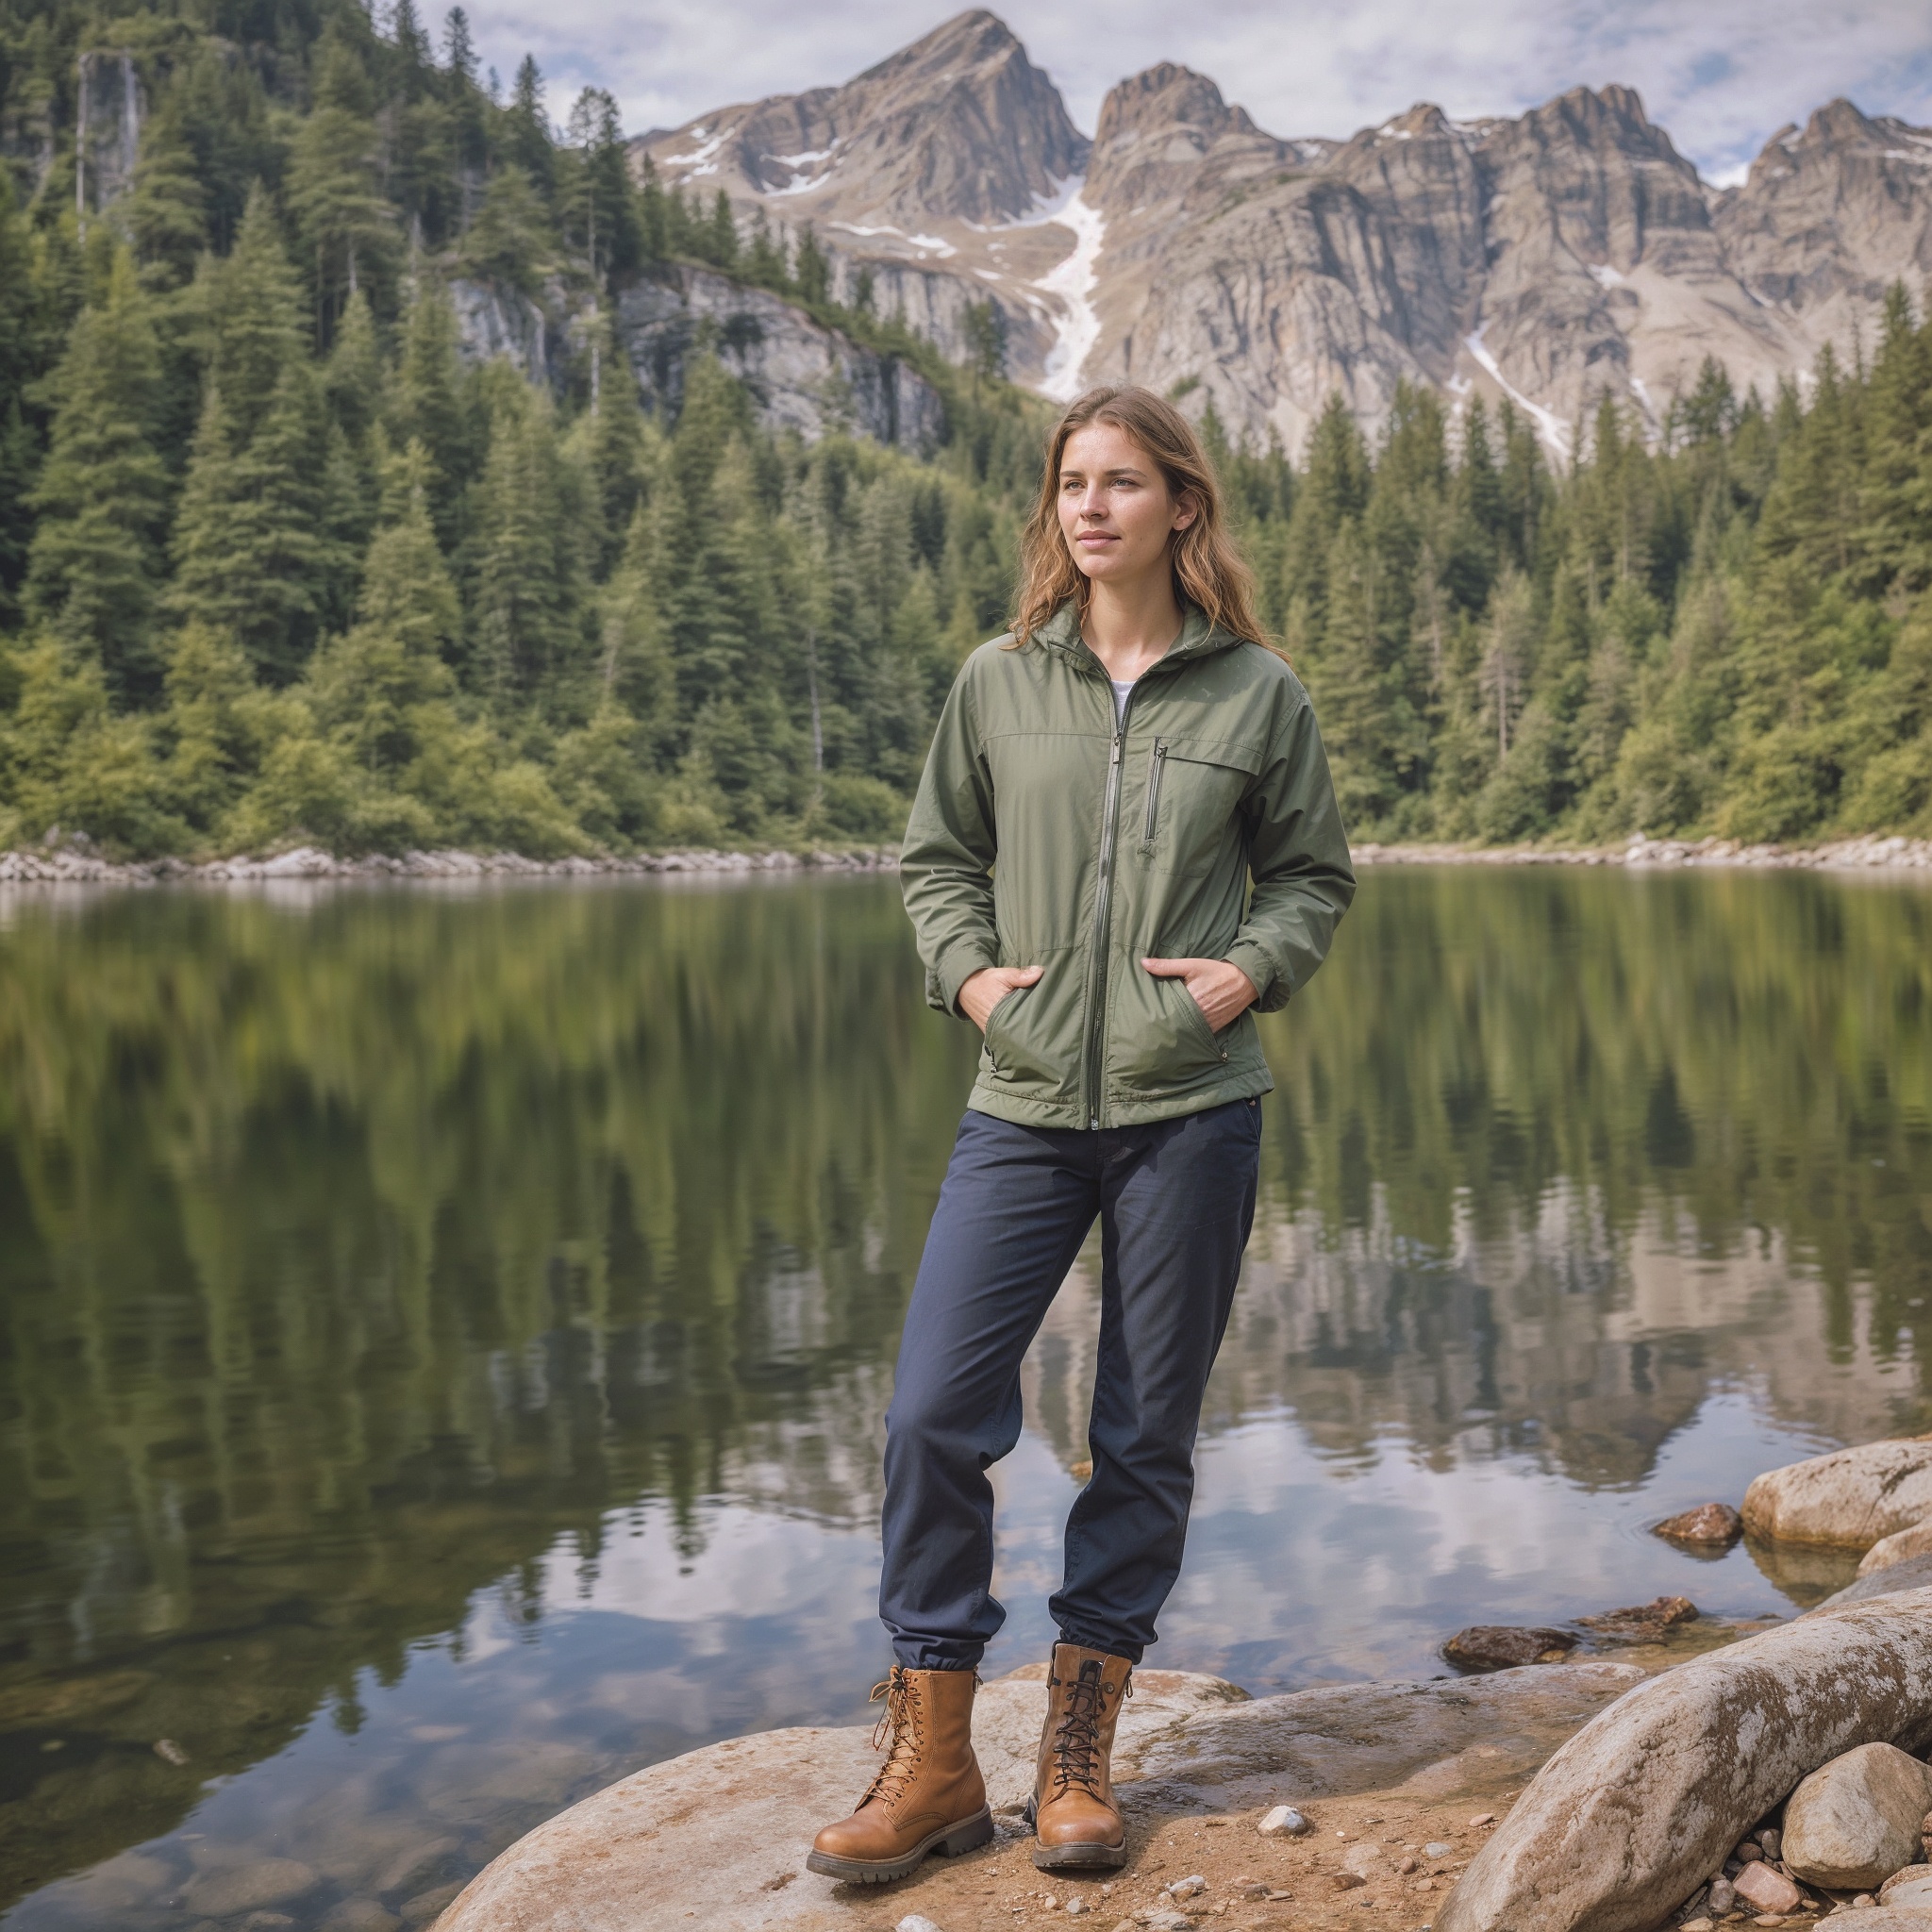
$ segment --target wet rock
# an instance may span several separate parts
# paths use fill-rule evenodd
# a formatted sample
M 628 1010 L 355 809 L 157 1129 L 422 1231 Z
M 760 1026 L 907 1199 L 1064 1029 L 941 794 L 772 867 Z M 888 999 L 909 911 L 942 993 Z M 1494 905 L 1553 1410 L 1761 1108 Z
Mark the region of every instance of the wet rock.
M 1905 1558 L 1894 1564 L 1860 1576 L 1815 1607 L 1821 1610 L 1932 1586 L 1932 1552 Z
M 1530 1782 L 1507 1818 L 1490 1835 L 1434 1921 L 1435 1932 L 1489 1932 L 1497 1927 L 1561 1925 L 1569 1932 L 1647 1932 L 1717 1870 L 1733 1845 L 1808 1774 L 1862 1742 L 1878 1740 L 1914 1750 L 1932 1740 L 1932 1590 L 1882 1598 L 1807 1617 L 1690 1660 L 1641 1683 L 1561 1746 Z M 1789 1821 L 1784 1847 L 1788 1863 L 1792 1852 Z
M 1795 1909 L 1800 1900 L 1799 1888 L 1789 1876 L 1761 1859 L 1745 1865 L 1732 1883 L 1738 1898 L 1761 1912 L 1788 1913 Z
M 1932 1799 L 1932 1769 L 1889 1743 L 1870 1743 L 1846 1752 L 1807 1776 L 1791 1794 L 1785 1810 L 1784 1849 L 1786 1866 L 1800 1879 L 1835 1890 L 1873 1889 L 1919 1857 L 1921 1822 Z
M 1932 1516 L 1919 1523 L 1881 1539 L 1868 1550 L 1858 1564 L 1857 1575 L 1861 1578 L 1916 1557 L 1932 1556 Z
M 1624 1641 L 1653 1641 L 1673 1626 L 1697 1620 L 1701 1613 L 1690 1600 L 1678 1595 L 1661 1595 L 1648 1604 L 1625 1607 L 1576 1620 L 1585 1625 Z
M 1863 1551 L 1932 1515 L 1932 1439 L 1870 1442 L 1761 1474 L 1748 1487 L 1741 1511 L 1746 1528 L 1756 1536 Z
M 1574 1634 L 1558 1629 L 1531 1626 L 1472 1626 L 1455 1634 L 1442 1645 L 1441 1654 L 1447 1661 L 1466 1670 L 1492 1670 L 1561 1661 L 1578 1641 Z
M 317 1874 L 307 1864 L 289 1858 L 272 1858 L 202 1873 L 190 1882 L 181 1894 L 185 1907 L 219 1919 L 272 1906 L 303 1894 L 317 1883 Z
M 1462 1790 L 1469 1781 L 1525 1775 L 1589 1718 L 1645 1677 L 1632 1666 L 1594 1660 L 1425 1683 L 1398 1681 L 1323 1688 L 1203 1710 L 1148 1737 L 1116 1765 L 1116 1779 L 1141 1779 L 1174 1803 L 1228 1811 L 1271 1804 L 1285 1786 L 1308 1798 L 1393 1789 L 1430 1801 Z
M 319 1922 L 318 1932 L 395 1932 L 403 1922 L 375 1900 L 364 1897 L 351 1897 L 339 1902 Z
M 186 1766 L 190 1762 L 189 1754 L 176 1742 L 170 1739 L 162 1738 L 154 1741 L 152 1748 L 155 1755 L 169 1764 L 177 1768 Z
M 1676 1543 L 1697 1548 L 1727 1548 L 1743 1534 L 1743 1521 L 1739 1511 L 1726 1504 L 1711 1502 L 1682 1512 L 1654 1525 L 1653 1534 Z
M 411 1927 L 429 1924 L 465 1890 L 460 1882 L 450 1882 L 425 1890 L 408 1899 L 400 1908 L 402 1920 Z
M 1264 1836 L 1303 1836 L 1311 1828 L 1307 1817 L 1293 1807 L 1284 1804 L 1274 1806 L 1266 1812 L 1259 1822 L 1257 1831 Z

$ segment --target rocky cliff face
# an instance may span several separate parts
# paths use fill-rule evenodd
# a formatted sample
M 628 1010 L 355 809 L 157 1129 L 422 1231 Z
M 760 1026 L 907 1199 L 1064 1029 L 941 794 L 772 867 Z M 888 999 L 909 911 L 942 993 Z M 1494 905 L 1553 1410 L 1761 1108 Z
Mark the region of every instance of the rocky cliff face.
M 719 187 L 789 234 L 809 221 L 833 252 L 841 287 L 869 270 L 880 301 L 957 354 L 964 308 L 991 298 L 1008 317 L 1012 374 L 1057 395 L 1106 378 L 1189 388 L 1236 424 L 1295 443 L 1334 391 L 1373 423 L 1404 379 L 1518 401 L 1558 453 L 1606 389 L 1656 425 L 1708 354 L 1726 365 L 1740 389 L 1803 371 L 1824 343 L 1871 340 L 1885 288 L 1901 277 L 1918 298 L 1932 269 L 1932 133 L 1837 102 L 1773 139 L 1740 188 L 1711 189 L 1626 88 L 1577 89 L 1518 118 L 1456 124 L 1426 104 L 1345 141 L 1272 136 L 1206 77 L 1167 62 L 1123 82 L 1107 97 L 1091 144 L 1072 125 L 1057 92 L 996 16 L 968 12 L 844 86 L 729 108 L 636 144 L 666 179 L 709 194 Z

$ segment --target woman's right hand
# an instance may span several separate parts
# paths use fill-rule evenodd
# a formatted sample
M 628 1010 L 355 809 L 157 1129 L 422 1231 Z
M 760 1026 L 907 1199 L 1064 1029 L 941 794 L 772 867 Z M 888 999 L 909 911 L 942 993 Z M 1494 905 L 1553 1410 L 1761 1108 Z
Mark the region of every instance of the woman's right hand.
M 1043 969 L 1037 965 L 1024 968 L 986 968 L 971 974 L 961 985 L 958 996 L 958 1008 L 983 1034 L 993 1008 L 1014 990 L 1032 986 L 1041 978 Z

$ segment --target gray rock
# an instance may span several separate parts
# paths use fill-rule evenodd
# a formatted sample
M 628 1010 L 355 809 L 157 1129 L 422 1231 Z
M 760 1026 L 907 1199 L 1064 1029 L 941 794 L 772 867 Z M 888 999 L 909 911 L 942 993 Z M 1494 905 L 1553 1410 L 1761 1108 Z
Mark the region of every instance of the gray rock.
M 1932 1864 L 1914 1862 L 1904 1867 L 1884 1882 L 1879 1893 L 1879 1902 L 1884 1905 L 1914 1906 L 1932 1908 Z
M 318 1932 L 395 1932 L 403 1922 L 375 1900 L 364 1897 L 351 1897 L 339 1902 L 319 1922 Z
M 1868 1551 L 1859 1562 L 1857 1574 L 1861 1579 L 1874 1573 L 1890 1568 L 1910 1557 L 1932 1555 L 1932 1516 L 1917 1524 L 1881 1539 Z
M 1919 1857 L 1921 1823 L 1932 1799 L 1932 1771 L 1914 1757 L 1888 1743 L 1868 1743 L 1842 1754 L 1807 1776 L 1792 1793 L 1785 1807 L 1784 1862 L 1794 1877 L 1841 1891 L 1874 1889 Z
M 1932 1516 L 1932 1439 L 1869 1442 L 1759 1474 L 1748 1487 L 1741 1510 L 1747 1531 L 1766 1538 L 1865 1551 L 1876 1542 Z
M 215 1917 L 225 1917 L 275 1905 L 306 1892 L 317 1883 L 317 1874 L 308 1864 L 289 1858 L 273 1858 L 209 1871 L 197 1875 L 183 1890 L 183 1904 L 190 1909 Z
M 1890 1566 L 1860 1576 L 1853 1583 L 1827 1599 L 1807 1615 L 1829 1610 L 1847 1605 L 1932 1587 L 1932 1551 L 1924 1555 L 1907 1557 Z
M 1236 1809 L 1268 1804 L 1283 1786 L 1315 1797 L 1392 1788 L 1425 1800 L 1533 1770 L 1561 1740 L 1645 1676 L 1633 1666 L 1593 1661 L 1495 1673 L 1488 1676 L 1424 1683 L 1395 1681 L 1312 1690 L 1201 1712 L 1150 1738 L 1127 1757 L 1123 1770 L 1162 1801 Z
M 1857 1932 L 1932 1932 L 1932 1908 L 1911 1905 L 1881 1906 L 1874 1908 L 1858 1911 L 1856 1922 Z
M 1308 1822 L 1303 1813 L 1291 1806 L 1278 1805 L 1270 1808 L 1259 1821 L 1257 1830 L 1262 1836 L 1303 1836 L 1310 1829 Z
M 1731 1847 L 1809 1773 L 1863 1741 L 1887 1740 L 1911 1750 L 1932 1740 L 1932 1590 L 1863 1602 L 1807 1618 L 1690 1660 L 1640 1685 L 1556 1751 L 1480 1850 L 1434 1921 L 1435 1932 L 1481 1932 L 1560 1925 L 1568 1932 L 1647 1932 L 1721 1866 Z
M 1729 1879 L 1720 1876 L 1711 1883 L 1707 1902 L 1707 1907 L 1712 1913 L 1721 1914 L 1732 1909 L 1736 1901 L 1735 1890 Z

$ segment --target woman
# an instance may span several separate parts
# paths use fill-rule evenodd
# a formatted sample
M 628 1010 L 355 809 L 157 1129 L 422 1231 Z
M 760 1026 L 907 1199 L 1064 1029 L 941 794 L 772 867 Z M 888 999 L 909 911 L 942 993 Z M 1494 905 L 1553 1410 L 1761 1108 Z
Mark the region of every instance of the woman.
M 902 878 L 933 1005 L 979 1027 L 984 1046 L 908 1309 L 887 1424 L 881 1612 L 897 1657 L 886 1686 L 887 1760 L 853 1815 L 818 1834 L 809 1867 L 855 1882 L 901 1877 L 930 1852 L 960 1853 L 993 1831 L 969 1735 L 976 1663 L 1006 1615 L 992 1596 L 992 1493 L 984 1473 L 1018 1441 L 1022 1357 L 1097 1215 L 1102 1224 L 1102 1315 L 1090 1440 L 1093 1473 L 1071 1510 L 1035 1795 L 1037 1866 L 1119 1866 L 1125 1843 L 1108 1771 L 1117 1711 L 1181 1564 L 1201 1396 L 1227 1319 L 1255 1203 L 1262 1094 L 1273 1087 L 1250 1009 L 1277 1009 L 1318 968 L 1356 883 L 1308 698 L 1285 660 L 1262 644 L 1250 576 L 1226 534 L 1215 477 L 1186 418 L 1147 390 L 1092 390 L 1059 420 L 1024 542 L 1015 628 L 967 660 L 940 722 L 908 829 Z

